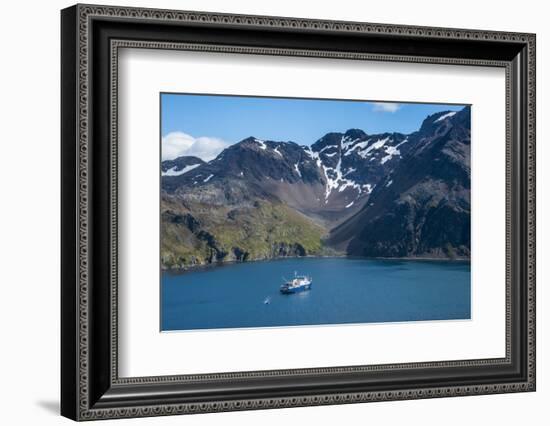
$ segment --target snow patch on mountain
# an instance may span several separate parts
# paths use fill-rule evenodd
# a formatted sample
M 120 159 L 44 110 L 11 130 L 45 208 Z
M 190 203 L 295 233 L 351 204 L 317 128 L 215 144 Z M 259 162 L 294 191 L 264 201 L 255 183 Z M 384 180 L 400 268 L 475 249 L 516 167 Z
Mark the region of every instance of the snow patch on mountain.
M 442 121 L 447 118 L 449 118 L 455 115 L 456 113 L 456 111 L 452 111 L 454 112 L 450 112 L 441 116 L 435 120 L 434 119 L 434 123 L 437 122 Z
M 321 168 L 322 164 L 321 160 L 318 153 L 312 150 L 310 146 L 306 146 L 308 147 L 304 147 L 304 151 L 311 159 L 315 161 L 318 168 Z
M 409 140 L 408 135 L 404 140 L 396 145 L 395 148 L 399 148 L 402 145 L 408 142 Z
M 264 141 L 259 139 L 254 139 L 256 143 L 257 143 L 261 146 L 259 147 L 263 150 L 266 150 L 267 147 Z
M 361 195 L 361 186 L 355 182 L 351 180 L 345 179 L 343 179 L 341 184 L 338 189 L 339 192 L 342 192 L 349 187 L 351 187 L 357 190 L 359 195 L 360 193 Z
M 207 183 L 214 175 L 215 174 L 210 174 L 210 175 L 202 181 L 205 183 Z
M 325 204 L 326 204 L 331 193 L 332 189 L 337 188 L 339 179 L 338 172 L 342 161 L 339 161 L 336 169 L 330 168 L 325 167 L 327 166 L 322 165 L 326 180 L 325 195 Z M 331 177 L 331 173 L 332 175 L 336 174 L 336 177 L 334 178 Z
M 346 176 L 358 170 L 355 168 L 349 168 L 344 174 L 343 176 L 345 177 Z
M 403 144 L 408 142 L 408 137 L 406 137 L 403 141 L 394 146 L 385 146 L 385 150 L 386 156 L 383 157 L 380 162 L 381 164 L 385 164 L 387 161 L 391 160 L 393 156 L 401 156 L 401 152 L 398 148 Z
M 179 176 L 184 174 L 200 166 L 202 164 L 192 164 L 194 165 L 189 165 L 180 170 L 176 170 L 177 166 L 172 167 L 172 168 L 167 170 L 167 171 L 161 173 L 162 176 Z
M 347 149 L 358 141 L 360 140 L 359 138 L 353 139 L 352 139 L 349 137 L 344 135 L 341 139 L 341 146 L 343 150 L 347 150 Z
M 367 147 L 371 140 L 372 139 L 368 139 L 368 140 L 362 142 L 356 143 L 358 144 L 353 145 L 353 147 L 345 152 L 344 156 L 348 156 L 352 154 L 355 150 L 359 149 L 359 150 L 363 149 Z
M 391 160 L 393 156 L 400 156 L 401 154 L 398 148 L 396 147 L 390 146 L 386 146 L 385 148 L 385 152 L 387 155 L 382 158 L 380 162 L 380 164 L 384 164 L 388 161 Z
M 324 152 L 326 150 L 333 148 L 338 148 L 338 146 L 336 145 L 328 145 L 324 147 L 318 152 L 320 153 Z M 326 155 L 328 155 L 327 153 Z
M 328 200 L 333 190 L 338 190 L 338 192 L 342 192 L 348 188 L 352 188 L 359 192 L 357 196 L 361 195 L 365 188 L 369 194 L 370 186 L 369 184 L 367 189 L 363 186 L 350 179 L 345 178 L 341 170 L 342 158 L 340 157 L 337 164 L 335 168 L 328 167 L 324 165 L 322 165 L 326 180 L 325 195 L 325 204 L 328 203 Z
M 301 179 L 302 175 L 299 169 L 298 163 L 295 163 L 294 166 L 294 168 L 296 172 L 299 176 Z
M 367 191 L 366 192 L 369 194 L 373 191 L 376 186 L 376 184 L 374 185 L 369 184 L 365 184 L 364 186 L 363 184 L 363 188 Z
M 369 155 L 371 151 L 380 149 L 381 148 L 388 142 L 391 140 L 389 136 L 387 137 L 379 140 L 375 142 L 362 151 L 358 151 L 358 156 L 359 154 L 362 158 L 366 158 Z

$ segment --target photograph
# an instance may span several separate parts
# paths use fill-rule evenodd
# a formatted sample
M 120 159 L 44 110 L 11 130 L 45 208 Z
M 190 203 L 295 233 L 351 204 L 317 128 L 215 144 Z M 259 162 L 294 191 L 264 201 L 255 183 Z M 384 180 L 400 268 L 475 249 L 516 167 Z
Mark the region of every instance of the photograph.
M 471 320 L 471 218 L 470 187 L 471 105 L 370 100 L 291 98 L 190 93 L 160 93 L 160 331 L 173 331 L 453 320 Z

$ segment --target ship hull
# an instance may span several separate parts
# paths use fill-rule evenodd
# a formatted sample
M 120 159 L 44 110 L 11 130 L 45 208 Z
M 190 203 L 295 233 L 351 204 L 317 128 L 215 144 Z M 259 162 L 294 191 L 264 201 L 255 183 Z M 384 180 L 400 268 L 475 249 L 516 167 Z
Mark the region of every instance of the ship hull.
M 300 293 L 311 289 L 311 284 L 307 284 L 302 286 L 290 288 L 282 288 L 280 289 L 281 293 L 285 294 L 289 294 Z

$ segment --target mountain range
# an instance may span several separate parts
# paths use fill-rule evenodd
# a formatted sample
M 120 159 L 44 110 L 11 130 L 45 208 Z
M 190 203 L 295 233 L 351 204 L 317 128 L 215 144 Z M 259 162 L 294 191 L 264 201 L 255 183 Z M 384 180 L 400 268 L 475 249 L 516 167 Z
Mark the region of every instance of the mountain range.
M 388 257 L 468 258 L 470 254 L 470 106 L 459 111 L 444 111 L 428 116 L 417 131 L 410 134 L 394 133 L 368 134 L 359 129 L 351 129 L 343 133 L 328 133 L 310 146 L 288 141 L 266 141 L 252 136 L 230 146 L 208 163 L 190 155 L 161 162 L 161 258 L 163 268 L 185 268 L 192 265 L 231 261 L 244 261 L 289 256 L 320 255 L 338 255 Z

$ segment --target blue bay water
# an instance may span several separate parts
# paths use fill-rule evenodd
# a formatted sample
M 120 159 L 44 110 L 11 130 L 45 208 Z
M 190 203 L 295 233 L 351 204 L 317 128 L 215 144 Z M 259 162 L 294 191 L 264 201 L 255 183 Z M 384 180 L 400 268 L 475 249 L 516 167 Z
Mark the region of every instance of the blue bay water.
M 470 263 L 455 261 L 381 260 L 349 258 L 293 258 L 289 259 L 231 264 L 182 273 L 168 272 L 162 273 L 161 296 L 161 327 L 162 331 L 251 327 L 391 322 L 431 320 L 470 319 Z M 312 290 L 296 294 L 286 295 L 278 292 L 284 277 L 291 278 L 295 272 L 311 276 L 313 280 Z M 270 304 L 263 303 L 269 297 Z

